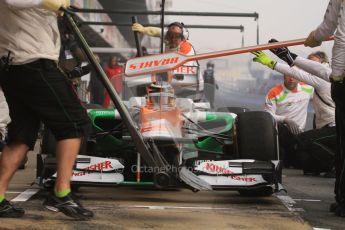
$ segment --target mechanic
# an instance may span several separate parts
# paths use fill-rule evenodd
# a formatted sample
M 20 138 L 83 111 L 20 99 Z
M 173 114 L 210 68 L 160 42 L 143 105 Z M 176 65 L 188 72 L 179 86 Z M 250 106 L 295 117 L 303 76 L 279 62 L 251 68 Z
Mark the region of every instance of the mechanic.
M 332 91 L 331 93 L 336 106 L 336 120 L 337 142 L 338 150 L 335 157 L 336 178 L 334 191 L 336 203 L 331 204 L 330 211 L 335 213 L 338 216 L 345 217 L 345 132 L 345 81 L 344 83 L 345 57 L 344 53 L 345 51 L 345 2 L 341 0 L 330 0 L 322 23 L 317 28 L 317 29 L 311 32 L 305 42 L 304 46 L 313 47 L 320 46 L 323 40 L 332 35 L 335 34 L 334 44 L 332 52 L 332 70 L 330 78 L 332 83 L 331 87 Z
M 60 39 L 57 22 L 57 16 L 60 12 L 61 7 L 69 7 L 69 0 L 0 0 L 0 57 L 7 57 L 5 67 L 1 76 L 1 84 L 8 103 L 12 121 L 9 125 L 8 132 L 8 141 L 0 158 L 0 217 L 20 217 L 24 215 L 24 210 L 12 204 L 5 199 L 5 194 L 10 181 L 27 152 L 33 149 L 36 141 L 40 120 L 52 131 L 58 141 L 56 151 L 58 168 L 57 169 L 57 177 L 53 192 L 49 194 L 44 203 L 45 207 L 53 211 L 60 211 L 67 216 L 80 220 L 88 219 L 94 216 L 92 212 L 82 207 L 71 195 L 70 180 L 74 163 L 80 147 L 81 137 L 86 136 L 90 128 L 90 122 L 85 110 L 81 105 L 80 101 L 74 91 L 71 84 L 57 66 L 60 48 Z
M 195 50 L 191 43 L 188 41 L 189 37 L 189 32 L 182 22 L 174 22 L 169 24 L 165 33 L 165 37 L 164 37 L 166 45 L 166 51 L 176 51 L 186 55 L 195 55 Z M 157 37 L 161 37 L 161 28 L 155 27 L 145 27 L 138 23 L 134 23 L 132 27 L 132 31 L 139 32 L 150 36 Z M 197 63 L 194 61 L 184 64 L 187 66 L 197 66 Z
M 105 69 L 105 71 L 109 79 L 112 83 L 117 93 L 121 96 L 123 89 L 123 78 L 122 80 L 123 74 L 123 68 L 122 66 L 118 64 L 118 60 L 117 57 L 114 56 L 109 59 L 108 64 Z M 105 94 L 105 97 L 103 105 L 104 108 L 109 108 L 107 107 L 111 106 L 109 93 L 108 95 L 107 91 Z
M 214 108 L 214 102 L 215 94 L 215 90 L 218 89 L 218 85 L 216 82 L 214 75 L 214 63 L 210 61 L 208 62 L 207 63 L 207 68 L 204 72 L 203 77 L 205 85 L 203 86 L 205 87 L 204 90 L 206 99 L 210 104 L 211 108 Z
M 309 101 L 312 97 L 314 89 L 310 86 L 296 80 L 288 75 L 284 75 L 284 83 L 277 85 L 270 90 L 266 96 L 265 103 L 265 111 L 269 112 L 273 116 L 277 123 L 279 136 L 280 149 L 280 159 L 283 160 L 285 167 L 293 166 L 296 158 L 296 153 L 294 147 L 296 144 L 296 135 L 300 134 L 304 129 L 306 124 L 307 112 Z
M 336 137 L 335 132 L 335 106 L 330 93 L 330 89 L 331 85 L 329 81 L 317 77 L 303 70 L 304 65 L 311 65 L 315 66 L 314 62 L 318 62 L 318 72 L 330 70 L 329 69 L 328 59 L 325 53 L 319 51 L 309 55 L 309 60 L 299 57 L 299 62 L 305 63 L 302 65 L 294 64 L 297 55 L 289 51 L 286 47 L 270 50 L 280 58 L 288 63 L 286 65 L 273 60 L 263 52 L 253 52 L 256 56 L 255 61 L 267 66 L 283 74 L 289 75 L 298 80 L 306 83 L 314 87 L 313 104 L 315 112 L 314 122 L 315 124 L 315 129 L 304 132 L 296 137 L 298 147 L 296 150 L 298 153 L 293 164 L 297 168 L 302 168 L 305 174 L 317 174 L 321 172 L 329 172 L 332 170 L 334 163 L 334 158 Z M 277 42 L 273 38 L 270 42 Z

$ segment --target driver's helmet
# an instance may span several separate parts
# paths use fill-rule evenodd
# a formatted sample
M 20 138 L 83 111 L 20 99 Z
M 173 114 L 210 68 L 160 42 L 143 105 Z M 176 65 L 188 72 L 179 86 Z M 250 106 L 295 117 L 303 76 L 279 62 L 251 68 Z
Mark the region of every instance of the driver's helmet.
M 208 62 L 207 63 L 207 68 L 212 68 L 213 70 L 214 66 L 214 63 L 210 61 Z
M 162 84 L 162 82 L 171 83 L 172 81 L 173 76 L 173 72 L 171 71 L 167 71 L 169 72 L 156 73 L 151 75 L 151 81 L 154 83 L 158 84 Z
M 147 92 L 146 101 L 147 101 L 146 105 L 150 108 L 154 108 L 165 109 L 174 108 L 175 106 L 176 98 L 174 92 L 174 90 L 171 85 L 165 82 L 160 82 L 158 83 L 154 83 L 147 87 Z

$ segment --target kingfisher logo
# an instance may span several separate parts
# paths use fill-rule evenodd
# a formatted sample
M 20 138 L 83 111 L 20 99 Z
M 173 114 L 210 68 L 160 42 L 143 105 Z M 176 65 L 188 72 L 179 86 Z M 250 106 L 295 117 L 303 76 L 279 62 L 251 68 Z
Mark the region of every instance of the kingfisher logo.
M 222 166 L 209 162 L 207 162 L 204 168 L 204 170 L 212 173 L 222 174 L 226 175 L 233 174 L 235 173 L 228 169 L 227 169 Z
M 170 58 L 166 58 L 158 60 L 147 61 L 143 62 L 130 64 L 129 69 L 132 70 L 142 69 L 154 67 L 158 67 L 171 64 L 175 64 L 179 62 L 180 58 L 178 57 L 174 57 Z
M 106 161 L 91 165 L 80 170 L 84 170 L 86 171 L 78 172 L 73 172 L 73 176 L 82 176 L 93 173 L 93 171 L 98 172 L 103 170 L 104 169 L 112 169 L 113 167 L 110 160 L 109 162 L 108 160 Z

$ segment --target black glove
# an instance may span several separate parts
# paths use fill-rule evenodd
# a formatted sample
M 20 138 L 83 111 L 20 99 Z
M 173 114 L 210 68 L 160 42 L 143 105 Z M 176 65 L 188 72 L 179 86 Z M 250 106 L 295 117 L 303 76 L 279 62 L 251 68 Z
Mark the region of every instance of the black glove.
M 287 127 L 290 132 L 295 135 L 297 135 L 301 133 L 302 131 L 299 127 L 295 121 L 289 119 L 285 119 L 284 122 L 284 123 Z
M 282 60 L 286 62 L 289 66 L 293 66 L 294 64 L 294 60 L 296 59 L 297 55 L 289 51 L 290 50 L 286 47 L 280 47 L 282 48 L 278 48 L 270 49 L 270 51 L 280 58 Z M 279 42 L 275 39 L 273 38 L 269 40 L 269 43 Z
M 89 64 L 85 66 L 79 66 L 73 67 L 75 68 L 71 71 L 67 73 L 68 78 L 70 79 L 79 78 L 89 73 L 90 73 L 90 66 Z

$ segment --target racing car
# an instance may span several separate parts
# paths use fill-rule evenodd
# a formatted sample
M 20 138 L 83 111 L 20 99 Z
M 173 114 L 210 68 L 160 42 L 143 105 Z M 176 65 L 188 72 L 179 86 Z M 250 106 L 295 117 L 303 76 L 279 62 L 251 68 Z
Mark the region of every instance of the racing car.
M 281 182 L 281 165 L 278 152 L 279 147 L 275 122 L 269 113 L 261 111 L 249 111 L 243 108 L 222 108 L 218 111 L 211 110 L 208 102 L 194 102 L 191 98 L 177 98 L 172 84 L 174 77 L 174 71 L 153 71 L 149 73 L 152 83 L 146 87 L 146 96 L 132 96 L 126 101 L 121 100 L 93 55 L 70 15 L 67 11 L 65 15 L 80 42 L 85 53 L 94 67 L 110 96 L 115 107 L 111 109 L 96 108 L 90 105 L 88 111 L 92 126 L 92 133 L 84 140 L 75 164 L 71 181 L 74 186 L 154 186 L 159 189 L 176 188 L 188 188 L 193 191 L 208 190 L 237 190 L 243 195 L 266 196 L 282 189 Z M 43 134 L 41 151 L 37 156 L 37 178 L 40 184 L 49 187 L 56 178 L 55 139 L 47 128 Z M 126 72 L 124 78 L 133 77 Z M 150 55 L 149 59 L 156 58 Z

